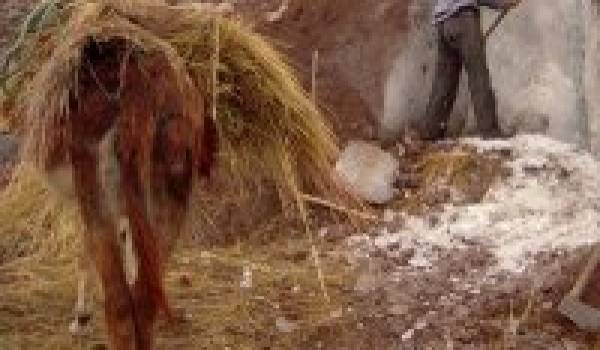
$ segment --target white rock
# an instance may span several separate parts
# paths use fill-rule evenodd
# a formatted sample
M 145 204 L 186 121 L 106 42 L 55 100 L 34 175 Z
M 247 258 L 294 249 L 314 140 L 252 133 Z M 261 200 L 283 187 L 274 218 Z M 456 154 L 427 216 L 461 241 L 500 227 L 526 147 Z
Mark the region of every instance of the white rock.
M 336 171 L 350 192 L 367 201 L 372 203 L 383 204 L 390 201 L 396 196 L 398 192 L 393 186 L 398 177 L 399 162 L 393 156 L 377 147 L 368 143 L 361 141 L 351 141 L 341 155 L 336 165 Z

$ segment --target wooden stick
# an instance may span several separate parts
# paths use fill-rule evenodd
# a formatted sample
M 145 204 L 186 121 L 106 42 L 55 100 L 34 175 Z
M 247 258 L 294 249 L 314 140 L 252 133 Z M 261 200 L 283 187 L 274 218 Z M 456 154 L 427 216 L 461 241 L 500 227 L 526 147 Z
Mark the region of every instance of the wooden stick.
M 316 82 L 318 69 L 319 51 L 315 50 L 313 54 L 312 61 L 312 87 L 311 91 L 312 99 L 313 103 L 317 104 L 317 86 Z
M 319 281 L 321 290 L 324 298 L 327 304 L 330 304 L 331 302 L 327 289 L 318 250 L 315 243 L 314 235 L 310 227 L 308 220 L 308 214 L 304 205 L 301 199 L 302 195 L 296 188 L 295 191 L 297 200 L 298 208 L 300 211 L 304 224 L 305 228 L 305 232 L 308 238 L 311 249 L 311 253 L 315 267 L 317 271 L 317 277 Z
M 594 271 L 600 262 L 600 244 L 596 244 L 592 253 L 591 257 L 578 279 L 574 287 L 568 295 L 576 299 L 579 299 L 584 289 L 587 285 Z
M 220 59 L 220 55 L 219 22 L 218 17 L 215 17 L 214 21 L 215 25 L 215 48 L 213 68 L 212 75 L 212 85 L 213 90 L 212 103 L 212 117 L 214 122 L 218 121 L 217 120 L 217 114 L 218 92 L 217 90 L 218 86 L 218 68 Z
M 364 220 L 373 221 L 380 221 L 379 217 L 368 213 L 352 209 L 349 209 L 321 198 L 315 197 L 308 194 L 301 194 L 302 200 L 328 208 L 348 215 L 353 216 L 360 218 Z
M 487 41 L 488 39 L 493 33 L 511 10 L 519 6 L 523 1 L 524 0 L 520 0 L 512 7 L 504 10 L 500 13 L 492 24 L 487 30 L 484 35 L 484 41 Z

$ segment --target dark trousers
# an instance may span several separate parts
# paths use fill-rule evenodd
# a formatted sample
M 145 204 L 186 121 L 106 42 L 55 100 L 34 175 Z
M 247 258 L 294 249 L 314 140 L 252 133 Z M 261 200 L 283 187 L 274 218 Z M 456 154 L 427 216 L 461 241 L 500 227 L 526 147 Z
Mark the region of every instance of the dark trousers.
M 448 120 L 456 98 L 461 71 L 464 65 L 468 76 L 468 83 L 476 118 L 477 131 L 483 136 L 491 137 L 500 135 L 497 116 L 495 96 L 491 86 L 489 71 L 487 65 L 485 42 L 481 29 L 480 14 L 477 9 L 465 9 L 437 26 L 438 32 L 438 55 L 432 90 L 424 118 L 417 127 L 425 139 L 438 139 L 445 136 Z

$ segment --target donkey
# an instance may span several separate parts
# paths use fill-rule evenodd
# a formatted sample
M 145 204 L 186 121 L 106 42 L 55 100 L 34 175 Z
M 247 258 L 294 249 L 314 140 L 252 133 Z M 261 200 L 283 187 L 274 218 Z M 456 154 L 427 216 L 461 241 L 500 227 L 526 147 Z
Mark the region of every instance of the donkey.
M 69 177 L 84 225 L 84 252 L 97 272 L 104 292 L 104 308 L 110 348 L 117 350 L 147 350 L 153 348 L 155 322 L 161 311 L 169 318 L 170 312 L 162 283 L 164 265 L 184 222 L 193 185 L 197 179 L 208 176 L 215 161 L 217 138 L 215 127 L 205 110 L 202 93 L 191 82 L 183 81 L 163 53 L 138 50 L 132 42 L 113 38 L 102 42 L 89 39 L 82 52 L 82 63 L 78 73 L 78 85 L 70 99 L 68 118 L 45 126 L 52 138 L 46 151 L 44 167 L 51 181 L 61 185 L 62 177 Z M 129 253 L 122 254 L 120 230 L 130 235 Z M 85 278 L 79 285 L 81 299 L 85 289 Z M 128 261 L 129 267 L 124 268 L 124 260 Z M 83 299 L 78 302 L 83 309 Z

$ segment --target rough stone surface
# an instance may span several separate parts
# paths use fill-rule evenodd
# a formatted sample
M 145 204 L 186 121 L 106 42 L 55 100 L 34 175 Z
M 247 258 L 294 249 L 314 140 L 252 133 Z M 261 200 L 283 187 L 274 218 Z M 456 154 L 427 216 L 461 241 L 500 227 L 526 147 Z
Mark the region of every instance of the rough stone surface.
M 378 147 L 362 141 L 352 141 L 346 147 L 336 165 L 336 170 L 351 192 L 368 201 L 373 203 L 382 204 L 391 200 L 396 194 L 394 184 L 398 176 L 399 161 Z

